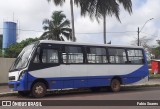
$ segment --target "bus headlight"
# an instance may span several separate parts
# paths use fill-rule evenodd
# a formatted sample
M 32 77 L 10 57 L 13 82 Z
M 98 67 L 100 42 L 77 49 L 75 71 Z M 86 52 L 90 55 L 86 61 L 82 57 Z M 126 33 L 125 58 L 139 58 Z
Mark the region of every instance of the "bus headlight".
M 26 71 L 25 70 L 21 72 L 19 76 L 19 80 L 21 80 L 23 78 Z

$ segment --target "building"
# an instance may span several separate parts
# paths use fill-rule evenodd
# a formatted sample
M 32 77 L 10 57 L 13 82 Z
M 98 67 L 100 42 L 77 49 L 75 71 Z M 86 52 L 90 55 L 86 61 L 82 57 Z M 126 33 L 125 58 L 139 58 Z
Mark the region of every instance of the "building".
M 17 28 L 17 24 L 14 22 L 3 22 L 3 43 L 2 47 L 3 49 L 7 48 L 11 45 L 16 43 L 16 37 L 17 33 L 16 35 Z

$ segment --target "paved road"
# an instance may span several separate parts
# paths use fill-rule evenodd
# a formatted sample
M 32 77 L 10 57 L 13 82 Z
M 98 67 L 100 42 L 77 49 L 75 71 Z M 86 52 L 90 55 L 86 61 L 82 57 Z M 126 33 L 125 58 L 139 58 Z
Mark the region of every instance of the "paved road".
M 40 99 L 27 98 L 18 96 L 13 96 L 0 98 L 2 100 L 160 100 L 160 86 L 156 86 L 158 87 L 138 87 L 130 88 L 132 87 L 126 88 L 122 88 L 121 92 L 115 93 L 109 92 L 104 89 L 101 92 L 95 93 L 90 92 L 92 91 L 86 90 L 79 92 L 70 92 L 72 91 L 65 93 L 67 94 L 54 94 L 56 93 L 49 94 L 45 97 Z M 130 107 L 124 106 L 126 107 L 119 107 L 119 109 L 153 109 L 159 109 L 160 107 L 141 107 L 143 106 L 137 107 Z M 61 109 L 61 108 L 66 109 L 73 109 L 77 108 L 81 109 L 82 107 L 58 107 L 54 107 L 54 109 L 56 108 Z M 103 106 L 99 107 L 83 107 L 84 108 L 92 108 L 90 109 L 96 108 L 94 109 L 101 108 L 108 109 L 108 108 L 108 107 L 102 107 Z M 48 109 L 53 109 L 53 107 L 45 107 Z M 115 107 L 109 107 L 110 108 L 113 109 L 117 108 Z M 19 109 L 21 108 L 17 108 L 15 109 Z M 8 109 L 7 107 L 6 109 Z M 40 107 L 39 109 L 41 109 Z
M 160 100 L 160 86 L 156 86 L 156 87 L 123 87 L 120 92 L 116 93 L 114 93 L 110 92 L 105 89 L 103 89 L 99 92 L 94 93 L 87 89 L 83 90 L 76 90 L 66 91 L 62 91 L 59 93 L 52 93 L 52 92 L 48 94 L 43 98 L 35 99 L 34 100 Z M 28 97 L 14 96 L 8 96 L 6 97 L 1 97 L 0 99 L 5 100 L 3 99 L 18 100 L 32 100 L 34 99 L 30 97 Z
M 145 83 L 140 84 L 142 85 L 152 85 L 159 84 L 160 86 L 160 78 L 158 79 L 151 79 L 147 82 Z M 0 93 L 2 93 L 11 92 L 8 86 L 9 85 L 6 85 L 2 86 L 4 85 L 0 85 Z

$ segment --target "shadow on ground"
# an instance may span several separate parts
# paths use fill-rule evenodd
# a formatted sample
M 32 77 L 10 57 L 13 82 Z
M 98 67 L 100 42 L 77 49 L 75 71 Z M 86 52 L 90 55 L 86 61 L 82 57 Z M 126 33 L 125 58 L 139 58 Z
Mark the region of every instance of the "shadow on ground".
M 52 91 L 48 91 L 45 97 L 41 98 L 38 98 L 38 100 L 48 98 L 56 98 L 71 97 L 76 97 L 87 96 L 91 96 L 97 94 L 97 95 L 100 94 L 98 95 L 115 94 L 129 93 L 140 92 L 149 91 L 156 90 L 160 90 L 160 86 L 156 86 L 152 87 L 122 87 L 120 92 L 115 93 L 110 91 L 106 88 L 101 88 L 101 90 L 96 92 L 93 92 L 89 89 L 74 89 L 68 90 Z M 15 94 L 12 96 L 17 96 L 19 98 L 24 99 L 22 98 L 29 99 L 35 99 L 37 98 L 33 98 L 29 96 L 30 97 L 24 97 L 17 95 L 19 94 Z

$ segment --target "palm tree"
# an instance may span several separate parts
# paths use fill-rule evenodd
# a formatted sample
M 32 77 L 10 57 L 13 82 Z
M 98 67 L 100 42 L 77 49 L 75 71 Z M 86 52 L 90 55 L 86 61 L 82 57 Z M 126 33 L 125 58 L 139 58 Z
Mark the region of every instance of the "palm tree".
M 75 0 L 75 4 L 78 6 L 80 6 L 81 10 L 81 14 L 82 16 L 86 16 L 88 13 L 91 19 L 94 17 L 99 21 L 100 18 L 103 18 L 104 28 L 104 42 L 106 45 L 106 17 L 107 15 L 112 16 L 114 15 L 118 20 L 119 21 L 120 21 L 119 14 L 120 10 L 119 5 L 122 4 L 125 10 L 129 12 L 130 15 L 132 12 L 132 1 L 130 0 Z
M 75 33 L 74 22 L 74 18 L 73 5 L 73 0 L 70 0 L 71 11 L 71 15 L 72 27 L 72 39 L 77 39 L 75 37 Z M 46 0 L 49 2 L 53 1 L 55 5 L 59 5 L 62 6 L 64 4 L 65 0 Z M 71 41 L 75 41 L 77 40 L 73 40 Z
M 43 28 L 45 31 L 42 35 L 40 39 L 56 40 L 63 41 L 64 41 L 64 38 L 63 37 L 67 38 L 67 40 L 76 40 L 74 39 L 73 39 L 71 34 L 72 30 L 73 29 L 68 28 L 70 27 L 70 22 L 62 12 L 63 11 L 57 11 L 53 12 L 53 13 L 51 17 L 51 20 L 47 19 L 44 19 L 43 24 Z

